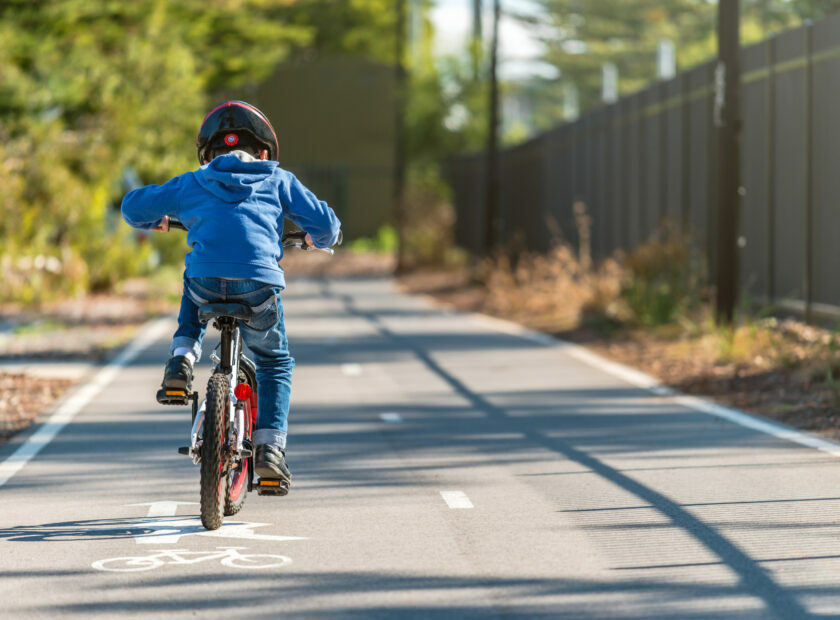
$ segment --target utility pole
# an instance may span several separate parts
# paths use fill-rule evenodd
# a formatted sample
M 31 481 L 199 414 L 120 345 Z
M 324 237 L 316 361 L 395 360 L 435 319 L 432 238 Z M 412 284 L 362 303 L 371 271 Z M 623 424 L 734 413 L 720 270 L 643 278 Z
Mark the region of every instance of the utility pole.
M 485 225 L 485 255 L 490 256 L 496 248 L 499 232 L 499 184 L 498 147 L 499 109 L 498 76 L 497 74 L 500 9 L 500 0 L 493 0 L 493 11 L 492 34 L 490 46 L 490 71 L 488 136 L 486 154 L 486 202 Z
M 404 64 L 406 29 L 406 0 L 395 0 L 396 4 L 395 25 L 395 35 L 394 86 L 395 92 L 394 103 L 395 138 L 394 142 L 393 205 L 394 219 L 398 240 L 396 273 L 401 273 L 405 268 L 405 231 L 406 221 L 404 192 L 405 180 L 406 156 L 405 123 L 405 102 L 407 91 L 407 76 Z
M 716 319 L 719 324 L 729 324 L 733 322 L 738 290 L 739 261 L 737 244 L 738 240 L 741 185 L 739 146 L 739 137 L 741 126 L 740 88 L 741 75 L 739 55 L 740 49 L 740 15 L 739 0 L 718 0 L 718 59 L 715 71 L 715 91 L 714 120 L 717 142 L 718 183 L 716 204 L 717 224 L 717 247 L 715 272 L 716 294 Z

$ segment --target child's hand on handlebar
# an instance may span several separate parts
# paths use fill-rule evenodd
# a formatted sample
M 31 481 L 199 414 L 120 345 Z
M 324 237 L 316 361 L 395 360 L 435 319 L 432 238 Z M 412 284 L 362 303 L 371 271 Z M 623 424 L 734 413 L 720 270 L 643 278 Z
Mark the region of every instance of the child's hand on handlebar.
M 164 216 L 160 221 L 157 226 L 151 229 L 152 231 L 168 232 L 170 227 L 170 216 Z

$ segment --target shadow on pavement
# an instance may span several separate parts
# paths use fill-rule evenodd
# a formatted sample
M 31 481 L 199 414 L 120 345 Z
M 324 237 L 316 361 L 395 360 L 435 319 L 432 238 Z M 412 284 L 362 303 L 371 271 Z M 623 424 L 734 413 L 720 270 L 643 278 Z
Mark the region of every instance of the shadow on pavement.
M 681 449 L 691 448 L 692 430 L 697 434 L 697 414 L 677 408 L 673 416 L 657 415 L 654 421 L 638 411 L 631 416 L 614 414 L 616 403 L 611 402 L 606 413 L 600 414 L 578 407 L 569 415 L 558 415 L 557 406 L 545 405 L 554 411 L 543 420 L 538 416 L 523 420 L 521 414 L 523 406 L 515 407 L 511 410 L 472 390 L 460 379 L 445 369 L 428 351 L 429 338 L 395 333 L 383 322 L 377 310 L 360 309 L 353 296 L 334 294 L 326 280 L 322 286 L 324 296 L 342 301 L 348 314 L 366 319 L 393 348 L 413 355 L 473 409 L 486 415 L 488 422 L 494 423 L 495 431 L 522 437 L 527 443 L 553 452 L 619 487 L 656 511 L 665 522 L 665 526 L 679 528 L 710 552 L 737 575 L 739 592 L 756 597 L 781 617 L 800 618 L 808 617 L 809 613 L 798 598 L 801 594 L 778 584 L 764 567 L 722 533 L 720 528 L 706 522 L 664 494 L 640 482 L 593 455 L 588 445 L 602 449 L 605 444 L 619 445 L 622 451 L 642 452 L 673 443 L 679 436 Z M 737 426 L 709 425 L 716 441 L 725 441 L 728 435 L 738 435 Z M 548 432 L 548 425 L 561 430 L 567 439 Z M 624 528 L 630 536 L 634 524 L 622 524 L 614 527 Z M 495 346 L 501 338 L 490 337 L 485 339 Z M 629 390 L 640 395 L 650 398 L 649 392 Z M 607 592 L 616 584 L 602 584 Z M 650 432 L 652 422 L 656 423 L 657 433 Z M 585 426 L 576 434 L 575 424 Z M 516 347 L 523 348 L 523 341 L 516 341 Z M 592 420 L 593 415 L 600 416 L 602 420 Z M 649 411 L 651 406 L 648 402 L 644 407 Z M 664 527 L 661 523 L 651 527 Z M 708 435 L 703 442 L 708 445 Z
M 44 612 L 107 615 L 133 612 L 147 614 L 244 612 L 255 617 L 276 617 L 280 610 L 297 617 L 383 618 L 419 617 L 472 618 L 498 617 L 561 618 L 610 618 L 632 620 L 663 618 L 707 618 L 714 615 L 714 602 L 737 599 L 741 588 L 722 585 L 676 584 L 663 580 L 631 579 L 615 581 L 527 578 L 477 578 L 447 575 L 405 575 L 357 571 L 319 573 L 315 575 L 296 573 L 293 566 L 268 573 L 205 571 L 187 576 L 167 574 L 165 568 L 142 573 L 144 578 L 126 581 L 125 575 L 101 574 L 84 603 L 48 607 Z M 386 592 L 389 598 L 406 593 L 424 593 L 427 604 L 407 603 L 403 605 L 379 602 L 377 598 Z M 179 591 L 194 591 L 189 585 L 212 583 L 216 586 L 214 595 L 204 597 L 184 596 Z M 766 610 L 733 611 L 730 606 L 723 615 L 734 619 L 767 617 Z M 359 601 L 352 606 L 331 604 L 330 597 L 350 594 Z M 120 597 L 98 595 L 96 590 L 109 591 L 117 584 L 121 591 Z M 824 590 L 801 588 L 804 595 L 824 594 Z M 624 596 L 617 607 L 617 596 Z

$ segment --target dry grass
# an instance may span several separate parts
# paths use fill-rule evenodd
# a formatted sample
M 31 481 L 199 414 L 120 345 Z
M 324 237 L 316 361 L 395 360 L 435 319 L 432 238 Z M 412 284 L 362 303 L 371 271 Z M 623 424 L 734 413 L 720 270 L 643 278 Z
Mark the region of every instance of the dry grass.
M 530 326 L 541 329 L 560 330 L 573 328 L 582 322 L 584 316 L 594 314 L 617 318 L 627 313 L 620 297 L 622 286 L 622 270 L 615 260 L 604 261 L 596 268 L 587 268 L 568 245 L 559 245 L 546 254 L 524 254 L 514 264 L 505 256 L 484 265 L 482 278 L 486 292 L 481 308 L 485 312 L 525 322 Z

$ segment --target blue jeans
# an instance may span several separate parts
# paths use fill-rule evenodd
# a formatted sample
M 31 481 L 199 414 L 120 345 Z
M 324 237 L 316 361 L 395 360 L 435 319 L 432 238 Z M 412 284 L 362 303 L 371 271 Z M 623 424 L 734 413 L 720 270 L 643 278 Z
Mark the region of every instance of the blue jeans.
M 223 301 L 238 302 L 249 306 L 256 311 L 247 324 L 240 323 L 240 334 L 253 355 L 258 383 L 258 411 L 257 428 L 253 437 L 255 445 L 270 443 L 285 448 L 294 359 L 289 354 L 279 287 L 251 280 L 211 278 L 185 278 L 181 306 L 178 319 L 179 326 L 174 336 L 170 354 L 178 347 L 190 347 L 198 360 L 201 355 L 201 346 L 207 327 L 198 320 L 198 304 Z

